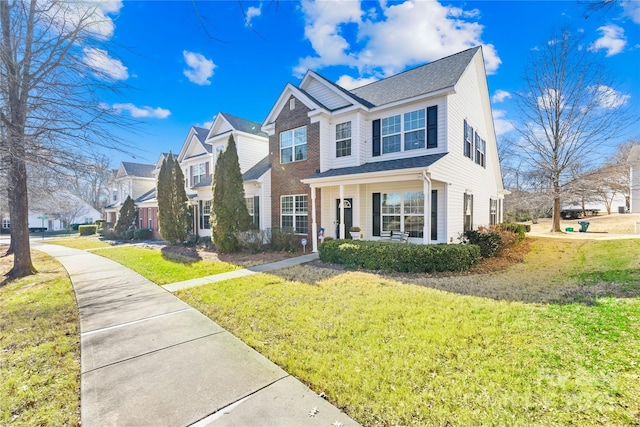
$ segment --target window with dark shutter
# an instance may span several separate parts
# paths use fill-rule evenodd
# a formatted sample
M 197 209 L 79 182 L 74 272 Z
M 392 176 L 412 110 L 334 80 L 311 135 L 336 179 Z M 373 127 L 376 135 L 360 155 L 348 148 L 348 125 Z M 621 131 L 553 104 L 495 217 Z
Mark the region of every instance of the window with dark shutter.
M 254 208 L 253 223 L 259 230 L 260 226 L 260 209 L 259 196 L 254 196 Z
M 373 149 L 373 153 L 372 151 L 373 156 L 381 156 L 381 122 L 379 119 L 373 121 L 372 137 Z

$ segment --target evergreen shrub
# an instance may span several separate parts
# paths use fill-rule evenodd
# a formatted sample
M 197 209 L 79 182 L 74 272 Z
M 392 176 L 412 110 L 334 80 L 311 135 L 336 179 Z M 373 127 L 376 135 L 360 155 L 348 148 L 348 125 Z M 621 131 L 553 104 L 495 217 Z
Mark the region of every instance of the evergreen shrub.
M 153 236 L 152 230 L 143 228 L 141 229 L 135 229 L 132 237 L 138 240 L 150 240 Z
M 94 224 L 91 224 L 87 225 L 81 225 L 78 227 L 79 235 L 84 236 L 96 234 L 97 230 L 97 226 Z
M 351 268 L 360 268 L 390 272 L 406 272 L 411 273 L 457 271 L 466 271 L 480 260 L 480 248 L 475 245 L 454 245 L 442 244 L 426 245 L 406 243 L 372 241 L 326 240 L 320 245 L 319 249 L 320 261 L 341 264 Z

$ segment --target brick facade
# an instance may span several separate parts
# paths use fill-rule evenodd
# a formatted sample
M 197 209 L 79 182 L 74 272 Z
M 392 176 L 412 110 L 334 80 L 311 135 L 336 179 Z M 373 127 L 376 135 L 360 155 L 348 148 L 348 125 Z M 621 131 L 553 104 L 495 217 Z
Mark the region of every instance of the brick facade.
M 280 209 L 281 196 L 306 194 L 308 198 L 308 228 L 310 234 L 312 229 L 312 205 L 310 187 L 300 181 L 316 172 L 320 167 L 320 128 L 318 123 L 311 124 L 308 115 L 310 110 L 304 103 L 292 96 L 289 101 L 295 98 L 295 108 L 290 110 L 290 102 L 287 102 L 275 121 L 275 134 L 269 137 L 269 147 L 271 167 L 272 227 L 280 227 Z M 307 159 L 303 161 L 297 161 L 280 164 L 280 133 L 307 125 Z M 316 205 L 317 223 L 321 224 L 320 213 L 320 192 L 316 190 Z

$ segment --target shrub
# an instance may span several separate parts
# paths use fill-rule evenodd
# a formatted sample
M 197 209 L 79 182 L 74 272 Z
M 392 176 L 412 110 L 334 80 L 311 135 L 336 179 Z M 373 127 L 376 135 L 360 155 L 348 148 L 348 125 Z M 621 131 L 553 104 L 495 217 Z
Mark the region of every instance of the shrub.
M 320 261 L 341 264 L 351 268 L 361 268 L 391 272 L 408 272 L 412 273 L 425 272 L 460 271 L 466 271 L 480 260 L 480 248 L 475 245 L 455 245 L 439 244 L 435 245 L 407 244 L 401 244 L 393 242 L 338 240 L 327 240 L 319 246 Z
M 246 231 L 238 233 L 238 240 L 241 250 L 246 251 L 250 253 L 258 253 L 264 251 L 266 244 L 264 243 L 268 241 L 266 233 L 264 231 L 256 229 Z
M 480 255 L 484 258 L 488 258 L 493 257 L 500 248 L 502 240 L 500 233 L 480 227 L 478 230 L 468 230 L 464 232 L 464 243 L 466 243 L 479 246 L 480 250 Z
M 526 237 L 526 232 L 530 232 L 530 227 L 529 225 L 513 223 L 502 223 L 497 226 L 500 230 L 509 231 L 514 233 L 518 235 L 518 242 L 522 241 Z
M 269 249 L 276 251 L 296 252 L 299 247 L 299 238 L 295 234 L 293 229 L 287 228 L 273 227 L 268 234 L 269 240 Z
M 152 230 L 143 228 L 141 229 L 135 229 L 132 237 L 138 240 L 148 240 L 152 238 L 153 236 Z
M 104 228 L 104 229 L 100 231 L 100 235 L 106 239 L 109 240 L 114 240 L 118 239 L 118 237 L 113 228 Z
M 135 229 L 131 228 L 127 230 L 126 230 L 122 233 L 121 233 L 119 237 L 123 240 L 132 240 L 134 236 Z
M 80 225 L 78 228 L 79 234 L 82 236 L 92 235 L 96 233 L 97 231 L 97 226 L 93 224 L 89 225 Z

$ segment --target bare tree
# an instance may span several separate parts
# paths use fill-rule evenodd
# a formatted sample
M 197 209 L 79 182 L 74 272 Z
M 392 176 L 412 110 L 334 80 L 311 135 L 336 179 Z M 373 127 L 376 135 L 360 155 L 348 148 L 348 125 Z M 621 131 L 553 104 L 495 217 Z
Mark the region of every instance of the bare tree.
M 27 164 L 39 168 L 51 167 L 71 170 L 82 164 L 86 147 L 105 147 L 122 151 L 124 147 L 112 133 L 113 126 L 122 125 L 126 119 L 104 105 L 99 96 L 106 91 L 118 91 L 122 86 L 116 82 L 121 78 L 104 65 L 110 58 L 106 46 L 109 23 L 102 11 L 100 2 L 70 2 L 59 0 L 15 0 L 0 2 L 0 123 L 7 134 L 0 147 L 0 155 L 7 160 L 12 245 L 14 254 L 14 266 L 7 276 L 19 277 L 31 274 L 34 270 L 31 259 L 28 229 L 28 207 Z
M 521 133 L 517 151 L 532 169 L 541 171 L 550 183 L 553 202 L 552 232 L 561 232 L 560 218 L 563 189 L 573 178 L 572 171 L 580 168 L 594 160 L 592 155 L 620 133 L 629 123 L 625 108 L 626 100 L 615 89 L 613 83 L 608 80 L 602 64 L 596 60 L 597 56 L 582 48 L 580 40 L 565 30 L 532 54 L 525 71 L 525 90 L 515 96 L 524 122 L 514 127 Z
M 95 159 L 86 165 L 86 167 L 72 171 L 72 175 L 68 177 L 71 184 L 71 190 L 83 200 L 99 211 L 106 206 L 109 199 L 109 189 L 108 185 L 112 172 L 110 165 L 110 158 L 104 155 L 98 155 Z

